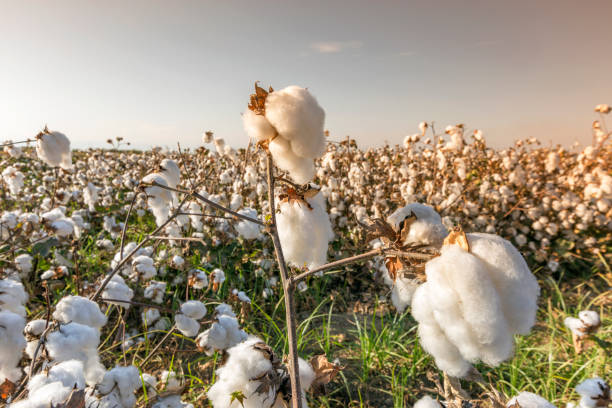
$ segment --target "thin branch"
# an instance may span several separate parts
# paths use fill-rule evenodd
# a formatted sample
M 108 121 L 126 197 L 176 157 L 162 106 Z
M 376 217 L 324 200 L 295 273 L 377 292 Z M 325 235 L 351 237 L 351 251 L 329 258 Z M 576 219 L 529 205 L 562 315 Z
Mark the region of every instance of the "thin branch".
M 166 334 L 160 341 L 156 346 L 144 359 L 144 360 L 139 363 L 139 368 L 142 368 L 153 355 L 154 355 L 164 342 L 164 341 L 168 339 L 171 334 L 173 333 L 176 328 L 176 324 L 170 328 Z
M 181 237 L 163 236 L 159 236 L 155 235 L 150 237 L 151 239 L 164 240 L 186 241 L 193 241 L 203 243 L 201 244 L 206 245 L 206 243 L 202 238 L 190 237 Z
M 377 248 L 379 249 L 372 250 L 359 255 L 354 256 L 329 263 L 294 276 L 290 278 L 293 283 L 297 282 L 307 277 L 320 272 L 333 268 L 366 259 L 371 258 L 375 256 L 381 255 L 385 252 L 383 248 Z
M 125 218 L 124 225 L 122 229 L 121 239 L 120 246 L 120 257 L 122 258 L 123 256 L 124 242 L 128 223 L 132 210 L 138 195 L 138 193 L 135 193 L 131 201 L 131 203 L 126 216 Z
M 8 142 L 0 145 L 0 148 L 7 147 L 5 146 L 10 146 L 20 144 L 35 142 L 37 140 L 32 139 L 28 139 L 28 140 L 13 142 Z

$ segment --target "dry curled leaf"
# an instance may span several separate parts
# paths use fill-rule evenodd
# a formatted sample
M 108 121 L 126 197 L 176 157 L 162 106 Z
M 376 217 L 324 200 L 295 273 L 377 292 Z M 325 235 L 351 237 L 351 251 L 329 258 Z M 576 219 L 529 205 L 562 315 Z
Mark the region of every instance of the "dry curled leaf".
M 390 224 L 389 224 L 384 220 L 380 218 L 375 218 L 371 220 L 368 225 L 359 223 L 366 231 L 366 241 L 369 242 L 376 239 L 380 238 L 384 244 L 388 244 L 391 242 L 395 242 L 397 238 L 397 234 Z
M 345 367 L 329 362 L 326 356 L 323 354 L 321 355 L 313 356 L 309 362 L 312 367 L 315 374 L 315 378 L 312 384 L 312 387 L 315 393 L 325 393 L 325 385 L 332 381 L 334 377 Z
M 270 86 L 268 91 L 258 86 L 258 82 L 255 82 L 255 93 L 250 95 L 250 101 L 247 107 L 256 114 L 259 115 L 265 115 L 265 106 L 266 100 L 268 95 L 273 92 L 273 88 Z
M 463 249 L 468 252 L 470 251 L 469 244 L 465 233 L 461 227 L 458 226 L 453 229 L 445 239 L 443 243 L 445 245 L 455 245 L 453 244 L 459 245 Z

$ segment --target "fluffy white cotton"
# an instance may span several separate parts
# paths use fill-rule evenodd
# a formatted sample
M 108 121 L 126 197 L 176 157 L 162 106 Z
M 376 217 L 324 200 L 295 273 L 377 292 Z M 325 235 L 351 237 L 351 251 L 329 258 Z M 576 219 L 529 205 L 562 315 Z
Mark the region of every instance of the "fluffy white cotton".
M 10 311 L 24 317 L 26 316 L 25 304 L 28 300 L 28 296 L 22 283 L 11 279 L 2 279 L 0 282 L 0 311 Z
M 38 158 L 50 166 L 55 167 L 59 166 L 67 171 L 72 168 L 71 152 L 70 147 L 70 141 L 64 134 L 57 131 L 49 131 L 46 129 L 37 135 L 37 142 L 36 149 Z
M 81 389 L 84 389 L 86 385 L 84 374 L 84 367 L 82 362 L 78 360 L 68 360 L 63 362 L 53 365 L 47 372 L 35 375 L 28 383 L 27 389 L 30 393 L 35 392 L 40 388 L 50 383 L 59 382 L 65 387 Z
M 188 317 L 198 320 L 203 318 L 207 312 L 206 305 L 199 301 L 193 300 L 184 302 L 181 306 L 181 312 Z
M 272 139 L 276 135 L 276 131 L 270 123 L 265 116 L 255 114 L 252 110 L 247 110 L 242 116 L 244 128 L 248 136 L 252 138 L 257 142 Z
M 288 172 L 291 178 L 294 181 L 299 184 L 304 184 L 312 180 L 315 174 L 314 162 L 312 159 L 299 156 L 294 153 L 292 149 L 289 141 L 281 137 L 277 137 L 270 142 L 269 149 L 273 157 L 275 165 L 281 169 Z
M 134 393 L 142 384 L 140 377 L 139 370 L 134 366 L 130 366 L 124 367 L 118 366 L 105 373 L 101 382 L 96 388 L 101 395 L 107 395 L 113 393 L 115 393 L 123 408 L 133 408 L 135 405 L 137 400 Z
M 236 223 L 235 227 L 239 234 L 245 239 L 255 239 L 261 236 L 261 231 L 262 227 L 260 225 L 247 220 L 242 220 L 242 219 Z M 256 219 L 260 219 L 258 217 L 257 211 L 251 208 L 247 207 L 242 209 L 237 213 Z
M 210 328 L 199 334 L 196 339 L 196 343 L 200 349 L 204 351 L 207 355 L 211 355 L 216 351 L 226 350 L 247 339 L 247 333 L 241 330 L 237 319 L 230 306 L 226 304 L 221 304 L 216 309 L 216 316 L 215 321 Z
M 98 329 L 105 325 L 107 321 L 107 317 L 101 312 L 98 304 L 84 297 L 78 296 L 64 296 L 58 303 L 52 317 L 62 323 L 67 323 L 74 322 Z
M 152 258 L 146 255 L 141 255 L 136 257 L 132 261 L 132 268 L 135 273 L 143 280 L 148 280 L 152 278 L 157 275 L 157 270 L 154 265 L 154 262 Z
M 15 265 L 19 272 L 20 271 L 22 275 L 26 276 L 31 272 L 33 267 L 32 262 L 33 258 L 31 255 L 27 254 L 22 254 L 15 257 Z
M 25 319 L 21 316 L 10 311 L 0 311 L 0 383 L 2 383 L 7 379 L 15 384 L 21 378 L 22 372 L 18 366 L 22 356 L 23 351 L 26 346 L 26 341 L 22 333 L 26 324 Z
M 155 185 L 154 186 L 146 187 L 145 192 L 147 196 L 147 202 L 154 216 L 155 216 L 157 225 L 160 226 L 168 219 L 169 215 L 170 207 L 173 201 L 173 196 L 171 191 L 159 186 Z M 153 173 L 146 176 L 142 179 L 143 183 L 153 183 L 153 182 L 162 186 L 168 187 L 168 183 L 164 175 L 157 173 Z
M 414 404 L 414 408 L 441 408 L 441 404 L 438 401 L 427 395 L 426 395 L 421 398 Z
M 95 205 L 99 198 L 98 189 L 95 185 L 89 182 L 86 187 L 83 191 L 83 199 L 88 208 L 90 212 L 95 212 Z
M 526 334 L 534 324 L 539 288 L 536 280 L 521 255 L 509 242 L 495 235 L 479 234 L 466 234 L 470 245 L 469 253 L 457 245 L 442 246 L 441 255 L 426 264 L 427 281 L 416 290 L 412 303 L 412 314 L 419 323 L 419 336 L 424 349 L 433 355 L 439 368 L 453 376 L 460 377 L 466 375 L 472 363 L 481 360 L 490 366 L 496 366 L 513 354 L 513 334 Z
M 82 362 L 85 372 L 86 381 L 89 386 L 98 383 L 102 378 L 105 371 L 104 367 L 100 362 L 97 350 L 100 335 L 98 329 L 77 323 L 73 323 L 75 322 L 61 325 L 47 336 L 46 348 L 51 358 L 57 362 L 62 362 L 70 360 L 77 360 Z
M 144 290 L 143 296 L 148 299 L 150 299 L 155 303 L 159 304 L 162 303 L 166 288 L 166 282 L 158 281 L 150 281 L 148 285 Z
M 441 245 L 448 232 L 446 228 L 443 224 L 440 215 L 430 206 L 418 203 L 411 203 L 402 208 L 398 209 L 388 217 L 387 221 L 396 231 L 400 228 L 400 224 L 407 218 L 413 216 L 417 219 L 410 224 L 409 231 L 404 240 L 403 245 L 414 244 L 434 245 L 437 246 Z
M 573 334 L 579 338 L 581 338 L 595 331 L 599 328 L 601 322 L 598 312 L 586 310 L 579 312 L 579 318 L 567 317 L 564 321 L 565 326 L 570 329 Z
M 509 400 L 506 405 L 508 407 L 514 406 L 518 403 L 521 408 L 555 408 L 555 406 L 544 398 L 536 394 L 529 392 L 525 392 L 523 391 Z
M 193 405 L 182 401 L 180 395 L 170 395 L 165 397 L 159 398 L 152 406 L 152 408 L 193 408 Z
M 177 314 L 175 317 L 175 323 L 178 330 L 184 335 L 188 337 L 194 337 L 197 335 L 200 328 L 200 325 L 198 321 L 183 314 Z
M 21 190 L 24 184 L 24 174 L 11 166 L 7 166 L 2 172 L 2 177 L 4 182 L 8 187 L 11 195 L 16 196 Z
M 126 309 L 130 307 L 130 302 L 134 294 L 132 289 L 127 285 L 122 277 L 117 274 L 115 274 L 104 289 L 102 293 L 102 298 L 107 299 L 111 299 L 118 300 L 124 302 L 108 301 L 108 303 L 117 305 L 122 307 Z
M 178 165 L 174 160 L 168 159 L 163 159 L 160 166 L 161 170 L 160 174 L 164 177 L 169 187 L 176 188 L 180 181 L 180 169 Z
M 311 208 L 305 203 L 297 200 L 279 203 L 280 212 L 276 217 L 279 236 L 286 261 L 297 267 L 306 267 L 311 269 L 326 263 L 328 244 L 334 236 L 329 217 L 325 209 L 324 197 L 319 193 L 313 197 L 305 199 Z
M 610 393 L 610 388 L 606 382 L 600 377 L 595 377 L 590 379 L 585 380 L 576 386 L 576 392 L 581 396 L 580 405 L 581 408 L 594 408 L 604 406 L 604 407 L 609 403 Z M 607 396 L 608 401 L 605 400 Z

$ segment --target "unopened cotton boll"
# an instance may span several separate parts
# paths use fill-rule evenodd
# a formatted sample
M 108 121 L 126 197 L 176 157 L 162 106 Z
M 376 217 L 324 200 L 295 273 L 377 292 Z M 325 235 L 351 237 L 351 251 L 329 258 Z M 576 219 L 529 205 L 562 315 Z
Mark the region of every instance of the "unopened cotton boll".
M 10 311 L 0 311 L 0 383 L 2 383 L 7 379 L 15 384 L 21 378 L 22 372 L 18 366 L 22 356 L 23 351 L 26 346 L 26 340 L 22 334 L 26 324 L 25 319 L 21 316 Z
M 496 366 L 511 356 L 513 351 L 513 334 L 527 334 L 534 323 L 539 291 L 538 283 L 520 253 L 507 241 L 495 235 L 476 233 L 467 235 L 471 252 L 466 251 L 458 245 L 442 246 L 441 255 L 427 263 L 425 269 L 427 281 L 416 289 L 412 303 L 412 313 L 419 324 L 419 336 L 424 349 L 433 355 L 439 368 L 457 378 L 467 374 L 473 362 L 480 360 L 491 366 Z
M 67 323 L 74 322 L 98 329 L 105 325 L 107 321 L 107 317 L 101 312 L 98 304 L 86 298 L 79 296 L 64 296 L 58 303 L 52 317 L 62 323 Z
M 69 139 L 63 133 L 56 131 L 48 131 L 45 127 L 45 130 L 37 135 L 37 142 L 36 149 L 38 158 L 53 168 L 58 166 L 66 170 L 70 170 L 72 166 L 70 143 Z
M 290 200 L 279 204 L 280 212 L 276 217 L 279 236 L 286 261 L 297 267 L 306 267 L 310 269 L 326 264 L 328 244 L 334 236 L 329 217 L 325 209 L 324 198 L 320 193 L 311 198 L 306 198 L 306 203 L 296 200 Z
M 388 217 L 387 221 L 397 232 L 401 227 L 403 221 L 410 217 L 416 217 L 416 220 L 410 221 L 408 234 L 406 234 L 403 244 L 406 245 L 410 244 L 441 245 L 448 232 L 446 228 L 443 224 L 440 215 L 430 206 L 418 203 L 411 203 L 404 207 L 397 210 Z
M 544 398 L 536 394 L 529 392 L 523 391 L 509 400 L 505 406 L 509 408 L 518 406 L 522 408 L 556 408 L 554 405 Z
M 438 401 L 427 395 L 421 398 L 414 404 L 414 408 L 440 408 L 442 407 L 440 403 Z

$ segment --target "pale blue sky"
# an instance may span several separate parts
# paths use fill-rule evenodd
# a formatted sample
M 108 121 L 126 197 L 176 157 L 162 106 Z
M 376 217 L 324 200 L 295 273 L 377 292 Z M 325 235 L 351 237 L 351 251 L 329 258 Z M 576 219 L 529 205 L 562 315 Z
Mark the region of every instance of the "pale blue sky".
M 519 138 L 537 135 L 545 142 L 589 141 L 594 105 L 612 102 L 612 1 L 495 1 L 264 1 L 60 1 L 0 0 L 0 139 L 19 140 L 35 134 L 46 124 L 67 134 L 75 147 L 102 146 L 107 138 L 121 135 L 140 148 L 156 144 L 199 146 L 202 131 L 210 129 L 236 147 L 247 144 L 240 117 L 255 79 L 278 88 L 294 84 L 308 87 L 327 112 L 326 126 L 335 140 L 350 134 L 363 144 L 400 143 L 404 135 L 415 132 L 420 120 L 435 120 L 441 130 L 446 124 L 465 123 L 469 129 L 481 128 L 493 145 L 504 146 Z

